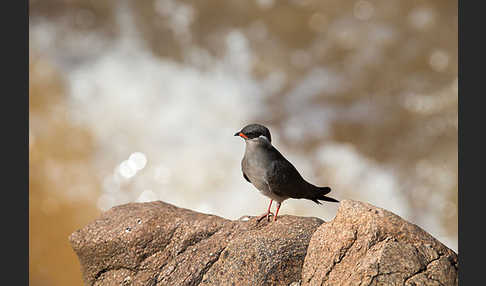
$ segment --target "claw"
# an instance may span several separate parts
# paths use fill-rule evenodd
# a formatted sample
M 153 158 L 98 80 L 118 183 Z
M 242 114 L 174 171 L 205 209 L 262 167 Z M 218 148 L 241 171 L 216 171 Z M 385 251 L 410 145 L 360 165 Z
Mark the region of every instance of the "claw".
M 270 221 L 270 214 L 271 216 L 275 215 L 271 212 L 266 212 L 257 218 L 257 222 L 259 222 L 264 218 L 266 217 L 268 222 Z

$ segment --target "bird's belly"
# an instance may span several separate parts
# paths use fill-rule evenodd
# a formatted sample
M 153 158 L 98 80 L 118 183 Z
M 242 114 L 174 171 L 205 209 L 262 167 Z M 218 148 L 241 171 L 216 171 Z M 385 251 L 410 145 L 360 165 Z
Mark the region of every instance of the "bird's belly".
M 250 168 L 247 168 L 245 172 L 247 176 L 256 189 L 262 194 L 271 199 L 276 201 L 281 202 L 286 199 L 286 197 L 282 197 L 277 195 L 273 192 L 268 184 L 265 180 L 265 169 L 256 165 L 255 165 Z
M 265 172 L 263 168 L 253 167 L 248 169 L 246 175 L 247 175 L 251 182 L 259 191 L 264 192 L 268 192 L 268 185 L 265 181 L 264 178 Z

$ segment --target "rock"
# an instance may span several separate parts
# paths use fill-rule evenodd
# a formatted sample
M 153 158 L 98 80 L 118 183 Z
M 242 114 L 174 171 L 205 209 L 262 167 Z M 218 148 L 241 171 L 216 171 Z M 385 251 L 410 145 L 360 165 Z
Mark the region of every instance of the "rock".
M 279 220 L 275 223 L 264 220 L 257 224 L 255 217 L 233 221 L 210 215 L 198 213 L 157 201 L 148 203 L 131 203 L 114 207 L 101 215 L 98 219 L 72 234 L 69 238 L 72 246 L 79 258 L 85 283 L 90 285 L 233 285 L 288 285 L 300 280 L 302 267 L 308 244 L 314 231 L 324 222 L 320 219 L 289 216 L 279 216 Z
M 458 285 L 458 261 L 457 254 L 438 241 L 419 227 L 404 220 L 393 213 L 366 203 L 344 200 L 340 204 L 336 217 L 330 222 L 321 225 L 314 234 L 309 244 L 302 272 L 302 285 L 439 285 Z
M 457 273 L 458 269 L 457 255 L 419 227 L 386 210 L 361 202 L 345 200 L 340 203 L 337 215 L 331 222 L 325 223 L 317 218 L 289 216 L 280 216 L 277 222 L 262 221 L 258 224 L 255 217 L 244 217 L 234 221 L 181 208 L 159 201 L 147 203 L 131 203 L 114 207 L 101 215 L 98 219 L 72 234 L 69 239 L 81 263 L 85 285 L 294 285 L 458 285 Z
M 232 240 L 227 244 L 219 259 L 205 275 L 200 285 L 288 285 L 296 281 L 300 280 L 302 267 L 308 244 L 314 231 L 324 222 L 320 219 L 289 216 L 280 216 L 276 223 L 266 223 L 261 227 L 255 227 L 256 219 L 251 220 L 251 227 L 233 236 Z

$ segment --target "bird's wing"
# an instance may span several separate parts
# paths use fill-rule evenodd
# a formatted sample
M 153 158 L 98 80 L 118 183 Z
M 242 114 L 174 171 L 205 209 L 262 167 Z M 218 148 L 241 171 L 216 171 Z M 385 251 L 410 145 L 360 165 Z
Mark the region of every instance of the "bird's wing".
M 243 171 L 243 176 L 247 181 L 251 183 L 251 182 L 245 173 Z
M 267 170 L 265 175 L 265 179 L 272 191 L 277 195 L 285 197 L 298 198 L 303 198 L 306 190 L 302 189 L 305 185 L 304 180 L 294 166 L 282 156 L 272 162 L 270 166 Z

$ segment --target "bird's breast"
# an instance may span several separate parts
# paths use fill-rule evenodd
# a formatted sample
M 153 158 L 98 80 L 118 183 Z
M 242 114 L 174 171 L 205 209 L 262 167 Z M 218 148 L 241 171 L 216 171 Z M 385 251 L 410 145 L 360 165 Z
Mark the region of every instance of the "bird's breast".
M 268 192 L 268 185 L 265 180 L 266 171 L 269 167 L 269 161 L 266 159 L 264 154 L 260 154 L 260 152 L 249 152 L 251 153 L 246 153 L 242 161 L 242 167 L 243 171 L 249 179 L 254 186 L 259 190 L 263 192 Z

